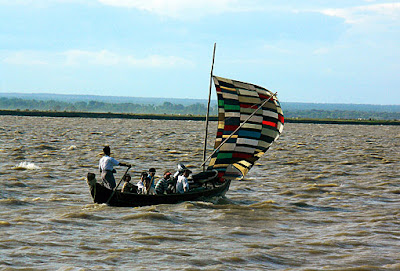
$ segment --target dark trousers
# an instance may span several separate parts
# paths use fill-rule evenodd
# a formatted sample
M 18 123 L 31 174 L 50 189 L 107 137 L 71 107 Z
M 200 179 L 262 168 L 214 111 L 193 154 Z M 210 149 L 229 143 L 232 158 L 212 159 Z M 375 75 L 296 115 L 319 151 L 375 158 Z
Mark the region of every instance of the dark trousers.
M 113 171 L 103 171 L 101 174 L 101 176 L 103 183 L 107 185 L 110 189 L 114 189 L 116 186 L 116 184 L 114 176 L 112 172 Z

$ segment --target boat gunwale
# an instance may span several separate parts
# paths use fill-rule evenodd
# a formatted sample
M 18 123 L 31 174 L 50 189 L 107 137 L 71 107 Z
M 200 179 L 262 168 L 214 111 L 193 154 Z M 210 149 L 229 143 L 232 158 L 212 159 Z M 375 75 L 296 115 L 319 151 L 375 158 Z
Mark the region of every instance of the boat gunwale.
M 149 195 L 124 192 L 120 190 L 115 191 L 115 193 L 108 203 L 109 206 L 132 207 L 146 206 L 162 204 L 174 204 L 186 201 L 197 201 L 211 198 L 224 196 L 229 189 L 230 184 L 230 180 L 224 180 L 226 181 L 209 189 L 205 189 L 200 191 L 189 191 L 184 193 L 162 194 Z M 95 180 L 97 182 L 91 184 L 88 180 L 88 183 L 93 201 L 100 204 L 106 203 L 112 192 L 113 191 Z

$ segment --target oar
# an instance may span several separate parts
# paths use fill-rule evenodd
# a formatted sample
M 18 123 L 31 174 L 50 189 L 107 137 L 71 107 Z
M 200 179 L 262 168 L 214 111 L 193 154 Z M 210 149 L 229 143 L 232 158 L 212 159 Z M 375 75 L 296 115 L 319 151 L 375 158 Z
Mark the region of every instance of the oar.
M 120 184 L 124 179 L 125 176 L 131 167 L 129 165 L 126 171 L 121 179 L 115 188 L 114 188 L 112 193 L 108 199 L 106 203 L 107 204 L 109 204 L 109 202 L 115 193 Z

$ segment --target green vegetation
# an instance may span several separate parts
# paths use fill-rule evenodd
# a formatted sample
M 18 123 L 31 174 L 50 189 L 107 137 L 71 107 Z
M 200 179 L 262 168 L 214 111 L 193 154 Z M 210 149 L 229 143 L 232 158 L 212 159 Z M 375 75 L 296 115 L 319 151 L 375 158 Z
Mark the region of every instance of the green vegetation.
M 339 124 L 360 125 L 400 125 L 400 120 L 377 120 L 349 119 L 318 119 L 312 118 L 314 119 L 298 118 L 293 119 L 289 118 L 286 118 L 285 121 L 287 123 L 301 123 L 322 124 Z
M 132 114 L 157 115 L 196 116 L 205 116 L 207 109 L 206 100 L 196 100 L 191 103 L 181 104 L 173 103 L 173 99 L 170 101 L 161 101 L 154 98 L 154 105 L 148 102 L 144 103 L 132 102 L 106 102 L 102 100 L 105 97 L 99 96 L 97 100 L 79 100 L 79 96 L 72 96 L 68 99 L 60 99 L 65 96 L 51 96 L 58 99 L 33 99 L 14 97 L 0 97 L 0 110 L 38 111 L 43 112 L 97 113 Z M 305 119 L 348 120 L 376 120 L 380 121 L 395 120 L 400 120 L 400 106 L 357 105 L 345 104 L 318 104 L 296 103 L 281 103 L 286 119 L 298 120 Z M 210 115 L 217 116 L 218 110 L 216 105 L 213 102 L 210 111 Z M 183 99 L 178 99 L 177 102 L 183 102 Z M 143 101 L 145 98 L 138 99 L 137 101 Z M 128 101 L 135 101 L 134 97 Z M 91 98 L 97 98 L 92 95 Z M 115 98 L 109 100 L 117 100 Z
M 313 109 L 311 110 L 288 110 L 284 111 L 286 118 L 301 119 L 328 119 L 361 120 L 400 120 L 400 112 L 386 112 L 366 111 L 344 110 L 321 110 Z
M 119 113 L 142 114 L 151 114 L 192 115 L 205 115 L 207 110 L 206 105 L 199 103 L 191 104 L 185 106 L 181 104 L 174 104 L 167 101 L 160 105 L 127 103 L 109 103 L 98 101 L 87 101 L 68 102 L 52 100 L 42 101 L 44 100 L 30 100 L 18 98 L 4 98 L 0 98 L 0 109 L 15 110 L 29 110 L 67 112 L 102 112 Z M 217 115 L 217 107 L 215 106 L 210 109 L 210 115 Z

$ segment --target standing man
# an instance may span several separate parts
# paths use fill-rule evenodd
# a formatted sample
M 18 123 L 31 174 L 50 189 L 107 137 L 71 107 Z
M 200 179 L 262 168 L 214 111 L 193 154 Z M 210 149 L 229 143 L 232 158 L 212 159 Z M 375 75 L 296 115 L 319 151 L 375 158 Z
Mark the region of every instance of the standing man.
M 178 176 L 178 177 L 176 185 L 176 192 L 179 193 L 183 193 L 189 191 L 189 186 L 188 179 L 187 179 L 191 172 L 189 169 L 185 169 L 183 175 Z
M 118 161 L 111 157 L 110 156 L 111 151 L 109 146 L 105 146 L 103 149 L 104 155 L 100 160 L 99 163 L 99 167 L 101 175 L 102 181 L 111 189 L 115 189 L 116 185 L 115 179 L 113 173 L 115 173 L 116 172 L 113 167 L 118 165 L 123 166 L 130 167 L 130 165 L 123 163 L 118 162 Z

